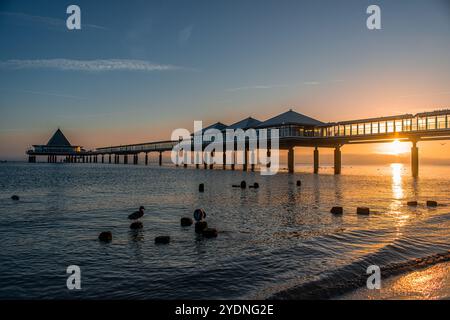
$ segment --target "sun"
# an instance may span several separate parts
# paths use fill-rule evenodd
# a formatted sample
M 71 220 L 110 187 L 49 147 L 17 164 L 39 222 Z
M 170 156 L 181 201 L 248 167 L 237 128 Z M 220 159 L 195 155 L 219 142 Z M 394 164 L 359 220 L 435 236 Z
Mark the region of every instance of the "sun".
M 405 142 L 401 142 L 397 140 L 395 140 L 391 143 L 387 143 L 381 146 L 380 147 L 380 153 L 388 155 L 398 155 L 402 154 L 409 153 L 411 147 L 409 143 Z

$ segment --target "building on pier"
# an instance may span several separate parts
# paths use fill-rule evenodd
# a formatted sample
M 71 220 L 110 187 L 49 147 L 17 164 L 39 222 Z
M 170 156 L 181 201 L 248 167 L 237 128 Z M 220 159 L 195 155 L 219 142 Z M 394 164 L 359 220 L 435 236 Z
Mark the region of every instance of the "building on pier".
M 65 157 L 64 161 L 70 162 L 74 162 L 80 159 L 87 152 L 80 146 L 76 145 L 72 145 L 59 128 L 58 128 L 46 145 L 35 145 L 27 151 L 29 158 L 29 162 L 36 162 L 36 156 L 47 156 L 47 162 L 57 162 L 59 157 Z

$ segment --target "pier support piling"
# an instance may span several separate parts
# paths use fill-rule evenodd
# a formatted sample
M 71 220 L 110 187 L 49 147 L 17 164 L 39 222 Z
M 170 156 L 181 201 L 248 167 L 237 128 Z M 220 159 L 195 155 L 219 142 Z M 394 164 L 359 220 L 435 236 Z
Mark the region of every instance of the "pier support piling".
M 124 155 L 124 164 L 128 164 L 128 155 Z
M 411 156 L 411 164 L 412 176 L 414 177 L 418 177 L 419 173 L 419 154 L 417 145 L 417 141 L 412 141 Z
M 317 147 L 315 147 L 314 154 L 314 174 L 318 174 L 319 172 L 319 151 Z
M 145 153 L 145 164 L 147 167 L 148 163 L 148 153 Z
M 162 152 L 159 152 L 159 166 L 162 166 Z
M 341 153 L 340 146 L 336 146 L 334 152 L 334 174 L 339 175 L 337 174 L 341 174 Z
M 295 169 L 294 170 L 295 154 L 294 155 L 295 150 L 294 147 L 290 146 L 288 150 L 288 172 L 290 173 L 294 173 Z
M 248 169 L 248 161 L 249 151 L 247 147 L 245 147 L 244 152 L 244 156 L 243 171 L 247 171 Z

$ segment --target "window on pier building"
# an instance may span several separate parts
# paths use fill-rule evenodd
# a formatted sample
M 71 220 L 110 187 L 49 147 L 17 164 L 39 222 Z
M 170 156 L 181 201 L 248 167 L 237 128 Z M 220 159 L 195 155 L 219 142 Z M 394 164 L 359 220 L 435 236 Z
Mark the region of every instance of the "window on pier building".
M 364 128 L 365 134 L 371 134 L 371 123 L 367 123 L 363 126 L 365 126 L 365 130 Z
M 372 125 L 372 134 L 378 134 L 378 129 L 379 125 L 378 122 L 370 124 Z
M 387 133 L 391 133 L 394 132 L 394 121 L 387 121 L 387 125 L 386 123 L 387 129 Z
M 339 125 L 339 136 L 345 136 L 345 126 L 341 125 L 340 127 Z
M 351 135 L 351 126 L 349 125 L 345 125 L 345 135 Z
M 412 120 L 410 119 L 406 119 L 404 120 L 403 121 L 403 131 L 411 131 L 412 127 L 411 124 L 412 126 Z
M 357 135 L 358 133 L 358 128 L 357 124 L 353 124 L 351 127 L 351 135 Z
M 395 132 L 402 132 L 403 130 L 403 120 L 395 120 Z
M 436 129 L 436 118 L 434 117 L 428 117 L 427 120 L 427 129 L 432 130 Z
M 437 119 L 437 127 L 438 129 L 442 129 L 446 128 L 446 121 L 445 116 L 439 116 Z
M 358 124 L 358 135 L 364 135 L 364 124 Z
M 381 122 L 379 123 L 380 127 L 379 126 L 380 130 L 379 128 L 379 133 L 386 133 L 386 122 L 382 121 L 384 122 Z
M 418 130 L 426 130 L 427 127 L 426 122 L 426 118 L 419 118 L 418 121 Z

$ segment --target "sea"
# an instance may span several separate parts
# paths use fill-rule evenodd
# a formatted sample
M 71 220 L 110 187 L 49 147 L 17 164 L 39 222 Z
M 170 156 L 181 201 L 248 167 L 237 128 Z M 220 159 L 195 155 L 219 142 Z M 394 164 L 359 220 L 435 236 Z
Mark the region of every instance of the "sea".
M 313 175 L 311 166 L 297 166 L 295 174 L 281 172 L 273 176 L 264 176 L 259 173 L 216 169 L 212 170 L 154 165 L 75 164 L 21 163 L 0 163 L 0 299 L 320 299 L 334 299 L 363 286 L 368 276 L 367 269 L 374 265 L 381 269 L 381 281 L 394 275 L 449 259 L 450 241 L 450 166 L 420 166 L 420 178 L 412 179 L 409 166 L 397 163 L 380 166 L 344 166 L 341 175 L 335 176 L 331 167 L 320 167 L 321 174 Z M 205 210 L 208 226 L 218 230 L 218 238 L 206 238 L 195 233 L 194 226 L 182 227 L 179 220 L 183 217 L 192 217 L 195 209 Z M 128 215 L 141 206 L 145 207 L 142 230 L 131 230 Z M 74 265 L 79 267 L 80 289 L 70 290 L 67 285 L 69 277 L 68 268 Z M 112 231 L 113 239 L 108 243 L 98 241 L 98 234 L 103 231 Z M 170 236 L 170 244 L 154 244 L 156 236 Z M 259 188 L 234 188 L 244 179 L 248 185 L 258 182 Z M 343 206 L 344 212 L 341 216 L 329 213 L 332 206 Z M 357 207 L 370 207 L 370 215 L 356 215 Z M 427 200 L 437 201 L 438 207 L 426 207 Z M 408 206 L 406 201 L 418 201 L 418 207 Z M 200 183 L 205 184 L 205 192 L 199 192 Z M 12 195 L 20 196 L 20 201 L 11 200 Z

